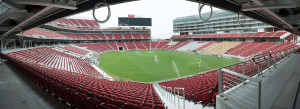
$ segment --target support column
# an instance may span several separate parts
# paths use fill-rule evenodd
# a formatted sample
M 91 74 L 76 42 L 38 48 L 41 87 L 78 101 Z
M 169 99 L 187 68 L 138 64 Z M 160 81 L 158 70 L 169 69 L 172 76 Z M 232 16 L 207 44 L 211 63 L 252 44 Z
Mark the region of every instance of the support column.
M 12 41 L 15 43 L 13 43 L 14 45 L 14 49 L 16 49 L 16 40 Z
M 3 52 L 4 44 L 3 37 L 1 40 L 0 38 L 1 43 L 0 41 L 1 45 L 0 44 L 1 51 L 0 52 Z
M 150 43 L 150 48 L 148 49 L 151 49 L 151 40 L 149 41 Z
M 243 73 L 245 76 L 246 71 L 245 73 L 245 65 L 246 63 L 244 61 L 243 66 Z
M 22 44 L 23 46 L 24 49 L 26 46 L 26 41 L 24 39 Z
M 292 39 L 293 37 L 292 41 L 293 39 L 293 43 L 295 43 L 294 33 L 293 35 L 292 33 Z
M 260 67 L 261 63 L 261 61 L 259 57 L 258 59 L 258 75 L 262 75 L 262 72 Z
M 268 69 L 270 72 L 270 59 L 269 55 L 267 61 L 268 65 Z
M 275 53 L 275 59 L 274 68 L 276 68 L 277 60 L 277 53 Z

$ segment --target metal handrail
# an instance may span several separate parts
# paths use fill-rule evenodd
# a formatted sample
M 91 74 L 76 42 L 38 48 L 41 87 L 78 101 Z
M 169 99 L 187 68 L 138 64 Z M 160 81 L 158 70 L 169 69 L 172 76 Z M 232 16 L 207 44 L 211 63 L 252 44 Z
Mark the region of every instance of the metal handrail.
M 238 102 L 241 100 L 236 100 L 225 94 L 224 92 L 236 86 L 245 84 L 246 82 L 254 85 L 258 87 L 258 88 L 257 108 L 260 109 L 261 107 L 261 80 L 253 77 L 253 76 L 258 75 L 263 75 L 263 70 L 267 70 L 266 69 L 270 70 L 270 67 L 274 65 L 275 68 L 277 64 L 277 63 L 286 58 L 290 56 L 295 53 L 295 48 L 290 48 L 292 49 L 288 49 L 280 51 L 274 52 L 275 53 L 269 52 L 265 53 L 254 56 L 252 60 L 247 61 L 237 64 L 219 69 L 219 93 L 221 97 L 224 97 L 233 101 L 237 102 L 237 104 L 246 108 L 250 108 Z M 256 64 L 258 68 L 257 67 L 257 71 L 249 75 L 251 76 L 247 76 L 248 74 L 246 76 L 246 67 L 253 66 L 250 64 Z M 227 77 L 235 79 L 237 80 L 231 80 L 225 77 Z M 250 82 L 252 81 L 258 84 L 257 85 Z M 237 69 L 230 70 L 233 68 L 239 68 Z M 226 83 L 226 87 L 224 87 L 224 83 Z M 244 100 L 250 104 L 249 101 Z M 223 73 L 226 72 L 226 74 Z M 240 72 L 235 72 L 238 71 Z
M 167 87 L 167 91 L 169 91 L 171 92 L 167 94 L 167 98 L 171 103 L 172 101 L 172 94 L 173 90 L 172 92 L 172 87 Z
M 174 108 L 176 106 L 175 99 L 176 92 L 177 90 L 178 102 L 178 109 L 180 109 L 180 105 L 179 100 L 181 96 L 180 95 L 180 90 L 182 90 L 183 98 L 183 109 L 185 109 L 185 92 L 184 88 L 176 87 L 174 87 Z
M 228 99 L 232 100 L 236 102 L 240 105 L 244 107 L 248 108 L 248 107 L 242 104 L 240 104 L 238 100 L 234 100 L 234 99 L 230 97 L 225 94 L 224 93 L 224 89 L 223 85 L 224 81 L 222 80 L 224 79 L 223 76 L 224 73 L 222 72 L 224 72 L 237 76 L 244 78 L 248 80 L 253 81 L 257 83 L 258 83 L 258 101 L 257 99 L 258 104 L 257 104 L 258 109 L 261 109 L 261 81 L 262 80 L 255 78 L 242 74 L 229 70 L 229 69 L 228 69 L 223 68 L 219 69 L 219 76 L 220 74 L 219 83 L 219 95 L 222 97 L 224 97 Z

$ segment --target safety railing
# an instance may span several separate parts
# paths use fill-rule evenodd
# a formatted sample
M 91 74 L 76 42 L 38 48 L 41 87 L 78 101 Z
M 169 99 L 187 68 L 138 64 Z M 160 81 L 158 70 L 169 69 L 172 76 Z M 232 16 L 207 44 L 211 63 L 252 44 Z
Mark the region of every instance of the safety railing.
M 184 88 L 174 87 L 174 92 L 173 90 L 174 94 L 174 104 L 175 108 L 177 103 L 178 109 L 186 109 L 185 108 L 185 93 Z M 182 106 L 184 107 L 181 108 L 180 103 L 180 99 L 184 100 L 181 102 L 183 103 Z M 175 100 L 176 96 L 177 96 L 177 100 L 178 100 L 176 104 Z M 179 95 L 182 94 L 182 96 Z
M 177 87 L 171 88 L 173 87 L 169 87 L 158 85 L 160 86 L 158 90 L 161 92 L 162 96 L 164 96 L 167 100 L 168 102 L 174 106 L 174 108 L 178 107 L 178 109 L 185 109 L 185 92 L 184 88 Z
M 224 97 L 229 100 L 236 102 L 240 107 L 245 108 L 251 109 L 254 108 L 261 109 L 261 80 L 259 79 L 244 75 L 227 69 L 223 68 L 219 70 L 219 76 L 224 78 L 219 78 L 219 96 Z M 248 86 L 244 86 L 248 88 L 242 88 L 230 89 L 232 86 L 236 86 L 240 84 L 239 83 L 230 77 L 237 77 L 242 78 L 239 80 L 246 80 L 247 82 L 248 83 L 252 85 Z M 230 91 L 236 90 L 235 91 L 231 93 L 227 92 L 228 93 L 224 92 L 229 89 L 231 90 Z
M 247 61 L 237 64 L 225 67 L 224 68 L 234 71 L 238 73 L 246 75 L 252 77 L 258 74 L 260 75 L 264 75 L 262 73 L 263 70 L 270 69 L 270 68 L 273 64 L 275 68 L 277 64 L 277 63 L 287 57 L 292 55 L 294 52 L 294 48 L 289 49 L 276 52 L 269 52 L 257 55 L 252 58 L 252 60 Z
M 235 101 L 239 104 L 244 108 L 256 108 L 260 109 L 261 107 L 261 80 L 256 78 L 258 76 L 264 76 L 263 71 L 266 70 L 270 70 L 271 66 L 272 66 L 276 67 L 277 63 L 281 61 L 285 58 L 290 56 L 294 53 L 295 49 L 291 47 L 291 49 L 284 50 L 276 52 L 269 52 L 257 55 L 252 58 L 252 60 L 247 61 L 219 69 L 219 92 L 220 96 L 230 100 Z M 231 91 L 235 93 L 230 95 L 235 95 L 235 97 L 229 96 Z M 237 88 L 242 85 L 246 88 Z M 248 84 L 249 82 L 249 85 L 245 85 L 246 83 Z
M 176 98 L 172 95 L 173 89 L 172 91 L 172 87 L 167 87 L 167 91 L 171 93 L 167 93 L 167 99 L 168 99 L 171 104 L 172 102 L 172 97 Z

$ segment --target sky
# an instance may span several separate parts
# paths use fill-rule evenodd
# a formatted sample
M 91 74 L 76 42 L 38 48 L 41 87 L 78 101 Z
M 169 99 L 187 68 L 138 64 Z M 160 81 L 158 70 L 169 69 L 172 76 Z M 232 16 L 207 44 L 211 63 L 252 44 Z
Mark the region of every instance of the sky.
M 170 38 L 173 34 L 173 19 L 180 17 L 194 15 L 198 14 L 198 3 L 188 1 L 184 0 L 137 0 L 139 1 L 128 2 L 110 6 L 111 12 L 111 16 L 107 23 L 100 24 L 101 27 L 118 27 L 118 17 L 128 17 L 128 14 L 133 14 L 138 17 L 151 18 L 152 18 L 151 35 L 152 39 L 165 39 Z M 107 14 L 107 8 L 100 8 L 95 11 L 96 13 L 97 19 L 102 20 L 106 18 Z M 86 12 L 75 15 L 69 17 L 73 18 L 82 18 L 93 19 L 92 12 L 93 11 L 86 11 L 88 12 Z M 210 11 L 208 7 L 204 7 L 203 12 L 208 12 Z M 216 8 L 212 9 L 214 10 L 214 11 L 219 9 Z

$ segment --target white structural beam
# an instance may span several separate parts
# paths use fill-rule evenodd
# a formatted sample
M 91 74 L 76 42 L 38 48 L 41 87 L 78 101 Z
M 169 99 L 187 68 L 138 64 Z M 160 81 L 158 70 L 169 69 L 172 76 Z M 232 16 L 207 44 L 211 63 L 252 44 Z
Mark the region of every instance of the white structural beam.
M 3 52 L 4 48 L 3 50 L 4 46 L 3 42 L 4 43 L 3 38 L 2 37 L 0 40 L 1 41 L 0 44 L 1 42 L 0 49 L 1 47 L 1 52 Z
M 26 48 L 26 40 L 23 40 L 22 43 L 22 47 L 25 48 Z

